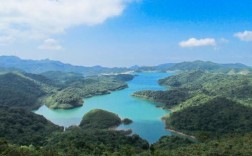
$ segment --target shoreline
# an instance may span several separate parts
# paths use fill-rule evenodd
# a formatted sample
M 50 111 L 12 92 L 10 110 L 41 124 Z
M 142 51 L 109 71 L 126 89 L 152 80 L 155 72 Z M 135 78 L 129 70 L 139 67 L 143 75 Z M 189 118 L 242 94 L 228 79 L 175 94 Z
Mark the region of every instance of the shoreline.
M 195 142 L 197 139 L 195 136 L 189 135 L 179 131 L 168 128 L 164 128 L 167 130 L 178 135 L 182 135 L 181 136 L 194 140 Z

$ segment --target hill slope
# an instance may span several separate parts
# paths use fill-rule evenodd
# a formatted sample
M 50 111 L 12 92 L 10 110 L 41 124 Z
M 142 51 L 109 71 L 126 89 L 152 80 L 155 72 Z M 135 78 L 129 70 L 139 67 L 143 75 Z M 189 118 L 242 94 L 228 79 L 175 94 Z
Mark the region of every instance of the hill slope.
M 58 132 L 63 131 L 63 127 L 60 127 L 53 124 L 41 116 L 21 109 L 15 109 L 4 107 L 0 107 L 0 138 L 4 138 L 5 139 L 9 142 L 14 144 L 23 145 L 28 145 L 32 144 L 37 146 L 41 146 L 45 144 L 46 143 L 49 136 L 54 132 Z
M 43 77 L 22 73 L 8 73 L 0 75 L 0 105 L 3 106 L 22 108 L 30 110 L 38 108 L 40 105 L 39 99 L 49 93 L 55 89 L 56 88 L 50 84 L 52 83 L 50 80 Z

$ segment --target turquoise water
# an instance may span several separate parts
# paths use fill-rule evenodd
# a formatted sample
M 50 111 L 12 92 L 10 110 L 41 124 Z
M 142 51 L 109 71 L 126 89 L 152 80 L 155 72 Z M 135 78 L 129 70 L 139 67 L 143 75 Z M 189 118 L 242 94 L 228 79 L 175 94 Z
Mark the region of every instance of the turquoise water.
M 150 73 L 137 73 L 137 76 L 133 80 L 128 82 L 129 88 L 122 90 L 113 92 L 107 95 L 98 96 L 86 99 L 84 105 L 81 107 L 69 110 L 53 110 L 49 109 L 45 106 L 40 107 L 35 113 L 40 114 L 47 118 L 49 120 L 58 125 L 66 127 L 79 124 L 84 114 L 93 109 L 103 109 L 118 114 L 122 118 L 128 118 L 134 121 L 129 125 L 122 125 L 117 128 L 120 129 L 132 129 L 133 133 L 137 134 L 151 143 L 153 143 L 159 139 L 162 136 L 171 134 L 169 131 L 165 130 L 165 124 L 161 121 L 161 117 L 170 112 L 168 111 L 157 108 L 154 103 L 131 96 L 134 92 L 142 90 L 162 90 L 166 89 L 158 85 L 157 80 L 172 75 L 168 73 Z

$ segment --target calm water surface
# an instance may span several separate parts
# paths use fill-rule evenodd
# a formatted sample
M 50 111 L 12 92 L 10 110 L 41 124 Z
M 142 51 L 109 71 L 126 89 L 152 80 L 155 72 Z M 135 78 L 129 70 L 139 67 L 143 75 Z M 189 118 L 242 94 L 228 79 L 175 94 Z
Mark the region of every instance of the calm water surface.
M 69 110 L 53 110 L 49 109 L 45 106 L 40 107 L 35 113 L 40 114 L 47 118 L 49 120 L 58 125 L 66 127 L 73 125 L 78 125 L 82 119 L 83 115 L 93 109 L 101 109 L 116 113 L 122 118 L 128 118 L 133 120 L 133 123 L 127 126 L 123 125 L 119 126 L 118 129 L 132 129 L 133 133 L 137 134 L 151 143 L 155 142 L 162 136 L 167 135 L 171 135 L 170 131 L 165 130 L 165 124 L 161 121 L 161 117 L 170 112 L 168 111 L 157 108 L 153 102 L 151 102 L 137 98 L 131 96 L 134 92 L 142 90 L 164 90 L 165 88 L 158 85 L 157 80 L 172 75 L 169 73 L 150 73 L 137 73 L 137 76 L 133 80 L 128 82 L 129 88 L 122 90 L 113 92 L 107 95 L 97 96 L 91 98 L 85 99 L 85 104 L 81 107 Z

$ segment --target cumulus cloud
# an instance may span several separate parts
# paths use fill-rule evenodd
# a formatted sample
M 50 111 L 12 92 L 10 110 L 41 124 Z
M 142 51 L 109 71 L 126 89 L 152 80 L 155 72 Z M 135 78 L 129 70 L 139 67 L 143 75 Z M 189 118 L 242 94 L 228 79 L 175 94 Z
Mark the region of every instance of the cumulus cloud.
M 215 46 L 216 44 L 216 40 L 212 38 L 207 38 L 201 39 L 191 38 L 186 41 L 183 41 L 179 43 L 180 46 L 184 48 L 187 47 L 193 47 L 208 46 Z
M 52 34 L 62 33 L 67 29 L 76 26 L 82 25 L 86 25 L 90 26 L 102 23 L 108 19 L 113 17 L 118 16 L 122 13 L 125 8 L 126 4 L 134 0 L 0 0 L 0 32 L 5 34 L 17 37 L 25 37 L 23 36 L 34 38 L 44 38 Z
M 43 50 L 47 50 L 56 51 L 64 49 L 62 47 L 57 40 L 50 38 L 48 39 L 46 39 L 43 44 L 38 47 L 39 49 Z
M 242 32 L 239 32 L 234 34 L 234 36 L 238 38 L 243 41 L 252 41 L 252 31 L 246 31 Z

